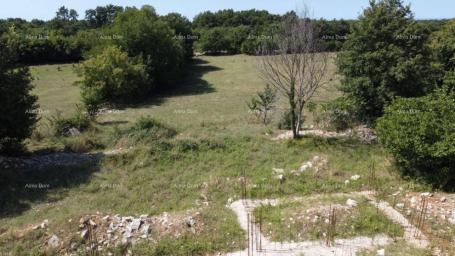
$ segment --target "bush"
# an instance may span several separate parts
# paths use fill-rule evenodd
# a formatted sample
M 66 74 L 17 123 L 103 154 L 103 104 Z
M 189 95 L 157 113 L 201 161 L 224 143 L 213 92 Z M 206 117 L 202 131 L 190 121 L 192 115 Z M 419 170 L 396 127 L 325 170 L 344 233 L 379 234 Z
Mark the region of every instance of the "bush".
M 319 122 L 320 122 L 322 127 L 328 130 L 343 131 L 350 128 L 353 128 L 357 122 L 357 117 L 355 107 L 352 102 L 345 98 L 339 98 L 333 101 L 322 105 L 322 108 Z
M 262 92 L 257 92 L 257 95 L 252 98 L 247 104 L 249 109 L 256 117 L 256 118 L 260 120 L 265 124 L 269 123 L 271 116 L 270 117 L 271 112 L 275 109 L 275 103 L 277 99 L 277 95 L 276 90 L 272 89 L 268 84 Z
M 0 40 L 0 104 L 2 108 L 0 115 L 0 154 L 9 154 L 14 153 L 21 149 L 21 144 L 24 139 L 30 136 L 38 119 L 36 113 L 37 103 L 36 105 L 37 97 L 30 94 L 33 87 L 31 83 L 32 79 L 28 68 L 16 65 L 15 46 Z
M 164 139 L 170 138 L 176 135 L 178 133 L 174 129 L 167 126 L 156 120 L 149 117 L 140 117 L 132 126 L 122 134 L 132 140 L 131 142 L 149 142 Z
M 390 106 L 386 108 L 385 115 L 377 121 L 377 131 L 380 139 L 388 151 L 393 154 L 398 164 L 406 175 L 419 176 L 442 188 L 447 188 L 455 184 L 455 92 L 447 89 L 441 90 L 424 97 L 411 99 L 398 99 Z
M 53 134 L 56 136 L 67 136 L 71 135 L 70 129 L 75 128 L 80 132 L 85 130 L 90 127 L 90 119 L 88 115 L 83 110 L 83 109 L 76 105 L 76 114 L 70 118 L 66 118 L 62 116 L 60 110 L 53 116 L 48 119 L 51 126 L 53 130 Z
M 79 72 L 83 80 L 79 82 L 82 90 L 82 99 L 87 109 L 91 116 L 95 115 L 99 105 L 106 103 L 124 103 L 129 102 L 147 94 L 151 88 L 150 82 L 147 75 L 145 65 L 137 58 L 129 58 L 127 54 L 114 45 L 106 48 L 99 54 L 82 63 Z
M 157 88 L 166 89 L 166 86 L 175 82 L 182 76 L 185 57 L 185 50 L 180 41 L 175 39 L 175 32 L 169 26 L 169 21 L 165 21 L 159 18 L 153 7 L 144 5 L 141 9 L 132 8 L 128 8 L 123 12 L 116 15 L 114 22 L 110 31 L 113 35 L 117 35 L 123 40 L 115 40 L 115 43 L 127 52 L 129 56 L 140 57 L 146 66 L 146 70 L 149 77 Z

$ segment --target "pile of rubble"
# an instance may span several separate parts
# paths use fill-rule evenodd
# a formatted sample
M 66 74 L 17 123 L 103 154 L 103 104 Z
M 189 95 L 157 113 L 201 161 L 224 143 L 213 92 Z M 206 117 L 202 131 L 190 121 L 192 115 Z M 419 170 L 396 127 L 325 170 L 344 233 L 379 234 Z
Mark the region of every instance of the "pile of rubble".
M 377 140 L 377 136 L 374 130 L 364 125 L 362 125 L 357 127 L 353 130 L 356 136 L 361 142 L 366 143 L 371 143 L 376 141 Z
M 78 232 L 74 235 L 80 239 L 63 239 L 54 234 L 50 235 L 47 239 L 45 244 L 49 247 L 56 248 L 67 251 L 102 251 L 109 247 L 125 244 L 134 244 L 142 240 L 146 240 L 155 242 L 162 237 L 169 236 L 177 238 L 187 234 L 198 234 L 202 232 L 204 225 L 200 212 L 191 210 L 181 214 L 169 214 L 165 212 L 159 215 L 153 216 L 143 215 L 137 216 L 103 215 L 99 213 L 81 217 L 78 224 Z M 46 219 L 42 224 L 36 226 L 36 229 L 48 227 L 49 223 Z M 70 242 L 62 242 L 65 240 L 70 240 Z M 73 223 L 72 218 L 68 222 Z M 74 242 L 82 240 L 82 243 Z

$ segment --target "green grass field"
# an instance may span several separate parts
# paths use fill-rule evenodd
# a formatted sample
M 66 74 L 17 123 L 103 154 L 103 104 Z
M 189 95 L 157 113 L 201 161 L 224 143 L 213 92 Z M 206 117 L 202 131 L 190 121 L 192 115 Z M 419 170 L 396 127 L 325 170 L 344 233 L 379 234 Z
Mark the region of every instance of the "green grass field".
M 256 57 L 241 55 L 234 56 L 212 57 L 203 57 L 196 59 L 194 65 L 190 68 L 188 76 L 177 87 L 174 91 L 150 101 L 103 115 L 99 118 L 99 122 L 116 122 L 120 123 L 131 122 L 142 116 L 148 115 L 168 123 L 190 136 L 212 136 L 221 134 L 228 135 L 257 135 L 258 131 L 263 130 L 262 126 L 251 122 L 251 115 L 248 111 L 246 103 L 255 93 L 264 87 L 264 83 L 259 77 Z M 74 72 L 74 65 L 70 64 L 63 65 L 50 65 L 32 67 L 32 73 L 35 78 L 35 94 L 39 96 L 39 104 L 45 115 L 51 115 L 60 110 L 65 116 L 74 112 L 76 104 L 80 104 L 80 97 L 78 87 L 72 84 L 79 79 Z M 318 91 L 315 97 L 315 102 L 327 101 L 340 95 L 336 88 L 339 82 L 336 78 L 334 61 L 332 57 L 327 73 L 327 77 L 333 77 L 331 82 L 326 86 Z M 286 106 L 283 96 L 279 105 L 279 111 L 283 110 Z M 205 125 L 209 127 L 218 127 L 217 131 L 213 133 L 210 129 L 200 129 Z M 279 118 L 279 112 L 274 117 Z
M 267 127 L 252 120 L 245 102 L 264 86 L 258 75 L 255 57 L 239 55 L 237 56 L 207 57 L 197 58 L 180 88 L 147 102 L 134 106 L 128 106 L 99 116 L 94 129 L 84 133 L 82 138 L 98 140 L 104 149 L 111 149 L 118 142 L 113 135 L 125 130 L 142 116 L 150 116 L 177 130 L 177 135 L 157 142 L 147 139 L 131 144 L 136 147 L 126 154 L 106 157 L 96 165 L 36 171 L 33 175 L 11 174 L 7 177 L 12 178 L 6 193 L 6 207 L 1 210 L 0 227 L 0 252 L 43 250 L 42 245 L 46 235 L 37 230 L 18 238 L 15 232 L 48 219 L 50 223 L 48 234 L 55 233 L 62 237 L 77 230 L 77 224 L 68 222 L 69 218 L 77 221 L 81 215 L 98 212 L 126 215 L 159 214 L 163 212 L 181 212 L 192 208 L 201 209 L 206 227 L 202 235 L 193 236 L 184 241 L 167 242 L 169 248 L 180 244 L 199 244 L 198 253 L 236 250 L 244 246 L 243 232 L 237 224 L 235 215 L 224 206 L 229 198 L 240 198 L 242 189 L 239 179 L 245 173 L 248 186 L 248 197 L 267 198 L 308 195 L 312 194 L 370 189 L 368 176 L 373 168 L 382 190 L 394 192 L 400 187 L 415 190 L 423 190 L 428 188 L 400 178 L 382 148 L 377 144 L 365 145 L 350 139 L 328 139 L 306 138 L 293 142 L 271 141 L 278 132 L 276 125 L 280 113 L 275 114 L 275 120 Z M 39 96 L 42 118 L 38 128 L 43 134 L 48 128 L 47 119 L 59 111 L 70 117 L 79 101 L 79 89 L 72 84 L 78 79 L 74 72 L 74 64 L 31 67 L 36 86 L 34 93 Z M 272 175 L 272 168 L 296 169 L 315 155 L 324 156 L 328 159 L 328 169 L 316 175 L 310 172 L 288 180 L 282 184 Z M 336 88 L 339 83 L 332 60 L 327 76 L 333 78 L 328 86 L 319 90 L 314 102 L 325 102 L 341 95 Z M 27 142 L 31 151 L 48 148 L 62 148 L 62 141 L 46 137 L 39 140 L 33 138 Z M 41 183 L 50 185 L 49 189 L 37 191 L 24 189 L 24 184 Z M 140 252 L 156 250 L 155 245 L 141 244 L 135 249 Z M 355 174 L 361 175 L 361 179 L 346 186 L 344 181 Z M 206 197 L 209 206 L 200 208 L 201 197 Z M 286 105 L 281 98 L 278 112 L 282 112 Z M 172 254 L 179 255 L 188 255 L 186 248 Z

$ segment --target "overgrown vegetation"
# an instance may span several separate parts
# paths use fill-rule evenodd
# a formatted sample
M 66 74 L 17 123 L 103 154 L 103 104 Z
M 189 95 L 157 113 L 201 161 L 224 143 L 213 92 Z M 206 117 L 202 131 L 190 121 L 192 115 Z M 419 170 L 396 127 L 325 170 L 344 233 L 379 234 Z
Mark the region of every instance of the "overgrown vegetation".
M 339 56 L 339 72 L 344 76 L 341 89 L 354 101 L 360 121 L 371 124 L 382 115 L 385 107 L 397 96 L 406 97 L 416 97 L 424 95 L 436 87 L 436 78 L 434 77 L 430 50 L 427 43 L 430 32 L 415 22 L 409 6 L 405 6 L 401 0 L 383 0 L 379 1 L 370 1 L 370 6 L 364 10 L 357 23 L 353 28 Z
M 398 99 L 393 104 L 386 108 L 385 115 L 379 119 L 377 128 L 381 141 L 392 154 L 397 162 L 403 169 L 404 174 L 420 177 L 428 180 L 437 187 L 452 189 L 455 181 L 455 146 L 455 126 L 455 94 L 453 90 L 449 91 L 447 90 L 440 90 L 433 94 L 421 98 L 405 99 Z
M 321 105 L 319 110 L 316 110 L 316 119 L 318 126 L 322 127 L 328 130 L 343 131 L 354 127 L 358 122 L 359 118 L 357 114 L 356 108 L 353 102 L 347 98 L 342 97 L 335 100 Z
M 93 117 L 97 114 L 99 108 L 102 104 L 117 103 L 123 103 L 140 99 L 145 97 L 152 89 L 152 82 L 146 70 L 146 66 L 140 58 L 131 58 L 119 48 L 115 46 L 109 46 L 102 51 L 99 55 L 87 60 L 80 65 L 79 72 L 82 79 L 79 83 L 81 87 L 82 100 L 85 105 L 89 115 Z

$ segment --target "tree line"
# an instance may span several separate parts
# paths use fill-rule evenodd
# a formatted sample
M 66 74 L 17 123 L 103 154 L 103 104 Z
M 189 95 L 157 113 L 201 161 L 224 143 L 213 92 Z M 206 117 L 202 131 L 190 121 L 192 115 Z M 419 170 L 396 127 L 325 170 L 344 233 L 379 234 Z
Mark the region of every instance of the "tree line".
M 136 8 L 111 5 L 106 5 L 87 10 L 83 18 L 73 9 L 69 9 L 63 6 L 57 10 L 54 18 L 48 21 L 35 19 L 28 21 L 18 18 L 12 18 L 0 20 L 0 36 L 8 36 L 12 30 L 16 33 L 20 43 L 18 59 L 21 63 L 29 64 L 77 62 L 85 58 L 83 56 L 102 41 L 120 38 L 110 33 L 109 28 L 113 25 L 116 15 Z M 266 41 L 273 41 L 272 37 L 278 32 L 281 23 L 288 17 L 298 16 L 292 11 L 279 16 L 262 10 L 235 11 L 230 9 L 213 12 L 208 11 L 198 14 L 192 22 L 179 14 L 173 13 L 163 16 L 158 16 L 174 30 L 176 35 L 184 44 L 187 56 L 192 54 L 193 50 L 207 54 L 257 54 L 257 48 Z M 321 49 L 332 52 L 340 51 L 357 20 L 331 20 L 319 19 L 314 22 L 324 45 Z M 442 20 L 423 20 L 417 22 L 429 32 L 439 30 L 446 21 Z

